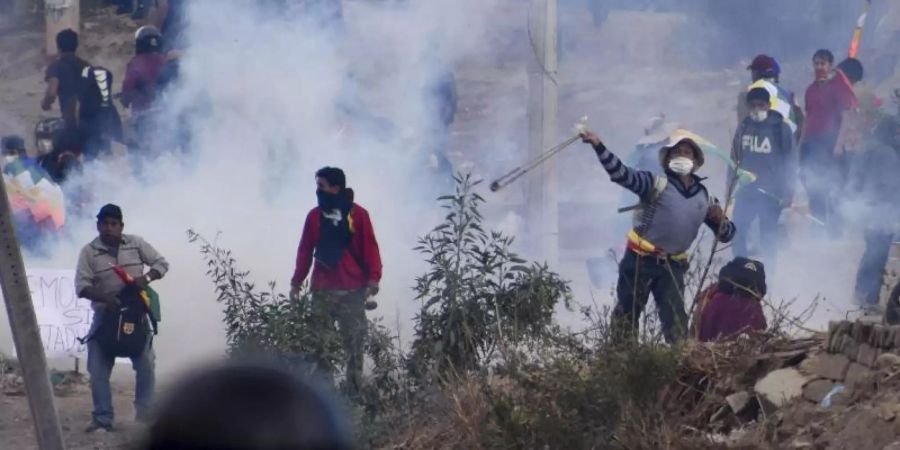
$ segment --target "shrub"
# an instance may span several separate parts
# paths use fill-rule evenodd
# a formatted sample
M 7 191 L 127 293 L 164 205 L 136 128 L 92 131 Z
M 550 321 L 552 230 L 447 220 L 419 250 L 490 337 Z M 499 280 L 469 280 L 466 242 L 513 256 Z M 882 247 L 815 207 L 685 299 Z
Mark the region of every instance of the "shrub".
M 501 347 L 522 345 L 546 337 L 553 323 L 554 311 L 560 299 L 568 306 L 571 295 L 569 285 L 544 265 L 528 264 L 510 250 L 514 239 L 495 231 L 485 232 L 479 207 L 485 200 L 472 190 L 481 182 L 472 180 L 470 175 L 458 175 L 455 194 L 438 198 L 447 212 L 445 221 L 419 240 L 416 250 L 425 255 L 430 270 L 416 279 L 416 298 L 422 302 L 421 310 L 415 319 L 415 338 L 412 344 L 413 369 L 417 376 L 438 376 L 476 370 L 492 359 Z

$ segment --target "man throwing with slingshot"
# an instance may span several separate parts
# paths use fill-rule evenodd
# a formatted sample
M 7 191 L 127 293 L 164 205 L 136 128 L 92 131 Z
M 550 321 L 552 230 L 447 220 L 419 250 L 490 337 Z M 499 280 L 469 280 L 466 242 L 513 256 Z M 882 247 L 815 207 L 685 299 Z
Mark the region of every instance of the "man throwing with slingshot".
M 377 294 L 382 273 L 380 253 L 368 212 L 354 202 L 354 191 L 346 186 L 346 176 L 340 168 L 326 167 L 316 172 L 318 206 L 310 211 L 306 219 L 297 255 L 296 266 L 292 281 L 291 297 L 296 299 L 309 272 L 312 267 L 311 287 L 314 314 L 321 315 L 322 333 L 333 333 L 336 324 L 347 356 L 345 390 L 352 396 L 358 393 L 362 383 L 364 346 L 367 329 L 365 308 L 372 309 L 378 305 L 366 299 Z M 333 376 L 334 368 L 323 358 L 318 358 L 322 371 Z
M 627 249 L 620 264 L 617 286 L 617 303 L 612 314 L 613 331 L 617 338 L 631 337 L 636 333 L 640 316 L 651 293 L 656 303 L 664 337 L 671 344 L 684 338 L 687 331 L 687 318 L 684 301 L 684 277 L 688 267 L 688 251 L 703 224 L 711 228 L 721 242 L 729 242 L 735 234 L 735 227 L 695 173 L 704 164 L 704 155 L 701 149 L 693 140 L 686 138 L 660 149 L 659 158 L 665 175 L 657 175 L 625 166 L 614 154 L 607 149 L 599 137 L 591 131 L 583 130 L 580 134 L 582 141 L 591 145 L 611 180 L 638 195 L 641 204 L 635 211 L 633 228 L 628 234 Z

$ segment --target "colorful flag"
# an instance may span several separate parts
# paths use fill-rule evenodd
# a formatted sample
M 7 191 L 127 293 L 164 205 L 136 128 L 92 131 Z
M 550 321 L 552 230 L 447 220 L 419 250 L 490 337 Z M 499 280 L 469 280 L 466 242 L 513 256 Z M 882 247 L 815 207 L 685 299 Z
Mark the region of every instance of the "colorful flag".
M 871 6 L 871 0 L 866 0 L 864 6 L 863 11 L 859 18 L 855 27 L 848 54 L 850 58 L 857 58 L 860 46 L 865 23 Z
M 65 223 L 65 212 L 63 191 L 52 179 L 49 174 L 34 161 L 28 158 L 14 157 L 3 168 L 2 172 L 11 206 L 14 212 L 23 212 L 29 214 L 36 224 L 49 223 L 56 229 L 61 229 Z
M 161 322 L 161 311 L 158 294 L 150 286 L 146 286 L 139 295 L 150 313 L 152 318 L 157 322 Z M 122 268 L 114 265 L 112 269 L 125 284 L 135 284 L 135 279 Z

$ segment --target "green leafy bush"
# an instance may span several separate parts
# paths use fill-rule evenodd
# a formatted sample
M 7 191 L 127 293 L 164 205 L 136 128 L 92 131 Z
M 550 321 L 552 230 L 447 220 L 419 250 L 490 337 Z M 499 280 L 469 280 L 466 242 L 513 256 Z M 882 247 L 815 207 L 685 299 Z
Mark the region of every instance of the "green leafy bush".
M 416 250 L 425 255 L 430 270 L 416 279 L 416 298 L 422 302 L 421 310 L 415 319 L 415 339 L 412 344 L 412 360 L 417 377 L 426 378 L 476 370 L 495 357 L 498 350 L 532 342 L 546 336 L 551 328 L 555 308 L 561 300 L 568 306 L 571 294 L 568 284 L 545 266 L 527 263 L 510 250 L 514 239 L 495 231 L 485 231 L 479 207 L 485 200 L 472 190 L 481 182 L 471 180 L 470 175 L 458 175 L 455 195 L 438 198 L 447 212 L 445 221 L 419 240 Z

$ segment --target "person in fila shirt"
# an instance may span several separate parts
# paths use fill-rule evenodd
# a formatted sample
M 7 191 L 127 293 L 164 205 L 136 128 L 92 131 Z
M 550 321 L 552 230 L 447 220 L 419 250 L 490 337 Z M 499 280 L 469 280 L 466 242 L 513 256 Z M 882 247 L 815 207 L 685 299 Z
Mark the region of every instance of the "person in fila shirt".
M 760 257 L 770 268 L 774 267 L 778 245 L 778 220 L 783 209 L 789 207 L 792 202 L 797 173 L 796 155 L 792 130 L 777 111 L 770 109 L 770 94 L 765 88 L 753 88 L 745 97 L 749 114 L 740 124 L 735 135 L 732 148 L 732 159 L 739 167 L 756 175 L 756 181 L 738 189 L 735 200 L 734 222 L 738 230 L 732 245 L 735 257 L 750 257 L 747 243 L 750 226 L 754 221 L 759 220 Z

